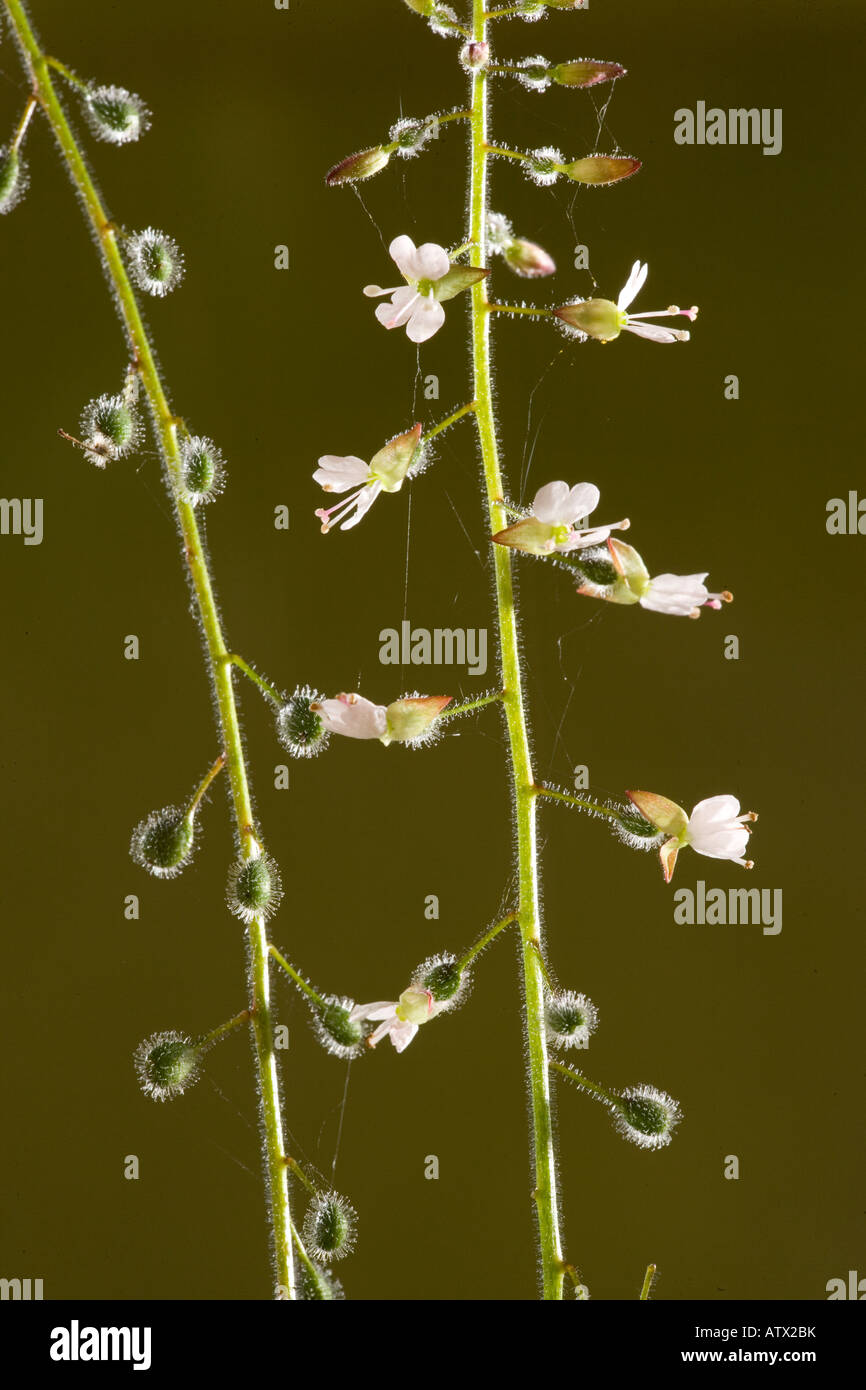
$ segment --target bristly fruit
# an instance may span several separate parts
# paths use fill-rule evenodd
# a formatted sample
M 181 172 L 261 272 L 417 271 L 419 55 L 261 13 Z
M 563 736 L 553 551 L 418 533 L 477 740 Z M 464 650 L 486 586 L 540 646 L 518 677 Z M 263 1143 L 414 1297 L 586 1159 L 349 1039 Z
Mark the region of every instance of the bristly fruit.
M 136 826 L 132 836 L 130 851 L 132 858 L 155 877 L 170 879 L 176 877 L 190 861 L 194 846 L 194 816 L 187 811 L 173 806 L 152 812 Z
M 136 141 L 150 127 L 150 113 L 140 98 L 122 87 L 110 85 L 88 88 L 84 96 L 84 109 L 93 134 L 99 139 L 119 146 Z
M 278 739 L 284 748 L 295 758 L 310 758 L 322 752 L 328 744 L 329 734 L 320 715 L 311 706 L 325 698 L 309 686 L 299 686 L 285 704 L 280 707 L 276 716 L 276 727 Z
M 199 1075 L 199 1061 L 198 1054 L 190 1038 L 177 1032 L 172 1031 L 154 1034 L 143 1041 L 136 1050 L 134 1060 L 141 1087 L 145 1094 L 156 1101 L 166 1101 L 183 1093 L 195 1083 Z
M 233 914 L 249 925 L 258 917 L 268 920 L 277 909 L 282 898 L 282 884 L 277 866 L 268 855 L 261 855 L 236 862 L 231 871 L 228 889 L 228 905 Z

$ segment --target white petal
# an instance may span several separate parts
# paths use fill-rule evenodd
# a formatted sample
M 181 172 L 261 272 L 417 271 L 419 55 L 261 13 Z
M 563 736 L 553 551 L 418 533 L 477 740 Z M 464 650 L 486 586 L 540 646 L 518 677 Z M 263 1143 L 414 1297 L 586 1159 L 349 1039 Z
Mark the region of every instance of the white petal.
M 388 329 L 403 326 L 413 314 L 413 306 L 417 304 L 420 298 L 416 290 L 409 286 L 404 286 L 394 291 L 390 303 L 378 305 L 375 311 L 376 318 Z
M 415 279 L 420 278 L 415 272 L 415 258 L 417 254 L 415 244 L 408 235 L 401 235 L 392 240 L 389 249 L 389 253 L 406 279 Z
M 638 336 L 654 341 L 664 343 L 673 343 L 681 340 L 677 335 L 669 330 L 659 326 L 641 321 L 631 320 L 624 325 L 625 330 L 633 333 Z
M 569 525 L 571 520 L 565 515 L 567 509 L 570 492 L 567 482 L 561 481 L 554 481 L 542 487 L 535 495 L 532 506 L 532 513 L 539 521 L 549 525 Z
M 424 278 L 435 281 L 445 276 L 449 271 L 451 264 L 447 251 L 437 243 L 425 243 L 418 248 L 414 258 L 415 272 L 414 276 L 416 280 Z
M 696 824 L 702 829 L 708 826 L 736 820 L 740 813 L 740 804 L 737 798 L 731 795 L 718 795 L 701 801 L 695 805 L 689 818 L 690 829 Z
M 626 310 L 633 301 L 645 283 L 648 272 L 648 265 L 637 260 L 633 265 L 629 277 L 618 298 L 617 307 L 621 310 Z
M 420 301 L 412 313 L 406 328 L 407 336 L 412 342 L 419 344 L 426 341 L 434 335 L 445 321 L 445 310 L 439 302 L 430 297 Z
M 326 455 L 319 458 L 319 467 L 312 476 L 326 491 L 341 493 L 367 481 L 370 475 L 369 465 L 355 456 L 336 456 Z
M 359 523 L 375 501 L 381 490 L 381 485 L 378 481 L 366 487 L 358 494 L 353 511 L 346 520 L 341 523 L 339 530 L 351 529 Z
M 418 1030 L 418 1025 L 406 1022 L 399 1022 L 390 1028 L 391 1041 L 396 1051 L 400 1054 L 411 1043 Z
M 391 1017 L 395 1014 L 396 1002 L 381 1001 L 364 1005 L 356 1005 L 349 1014 L 350 1021 L 356 1022 L 365 1021 L 375 1021 Z
M 570 525 L 580 519 L 588 517 L 597 507 L 600 499 L 600 491 L 595 485 L 587 483 L 581 483 L 572 487 L 568 495 L 567 506 L 569 514 L 567 520 Z
M 571 539 L 554 547 L 557 552 L 564 553 L 577 549 L 599 545 L 608 539 L 611 533 L 611 528 L 603 527 L 584 532 L 575 532 Z
M 325 726 L 330 732 L 352 738 L 365 739 L 380 738 L 386 727 L 386 706 L 377 706 L 360 695 L 322 700 L 315 707 Z
M 641 605 L 648 609 L 680 616 L 688 616 L 694 608 L 702 606 L 709 594 L 703 582 L 706 577 L 705 573 L 688 576 L 680 576 L 672 574 L 664 574 L 653 578 L 646 593 L 640 599 Z

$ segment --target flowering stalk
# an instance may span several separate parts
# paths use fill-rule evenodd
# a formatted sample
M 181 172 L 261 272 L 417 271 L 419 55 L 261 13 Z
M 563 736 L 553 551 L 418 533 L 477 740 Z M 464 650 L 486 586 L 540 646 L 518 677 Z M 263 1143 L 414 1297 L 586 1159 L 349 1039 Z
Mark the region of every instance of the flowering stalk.
M 43 52 L 20 0 L 2 0 L 30 76 L 34 97 L 45 113 L 92 228 L 121 313 L 134 365 L 151 409 L 168 486 L 184 542 L 184 551 L 207 648 L 210 675 L 217 706 L 241 858 L 245 861 L 260 857 L 261 849 L 254 822 L 247 770 L 233 685 L 231 657 L 224 638 L 195 509 L 187 499 L 183 485 L 180 422 L 171 409 L 118 244 L 118 232 L 107 217 L 85 161 L 54 88 L 50 69 L 66 71 Z M 295 1280 L 291 1246 L 294 1236 L 291 1220 L 270 1002 L 268 938 L 264 914 L 257 914 L 248 922 L 249 954 L 248 988 L 256 1070 L 265 1139 L 265 1171 L 272 1222 L 276 1284 L 294 1298 Z
M 493 553 L 503 701 L 509 740 L 513 796 L 513 812 L 518 854 L 518 920 L 521 933 L 525 1020 L 533 1141 L 534 1187 L 541 1261 L 542 1290 L 545 1300 L 563 1298 L 563 1266 L 545 1020 L 545 986 L 540 956 L 541 932 L 538 885 L 535 791 L 528 738 L 510 550 L 496 545 Z M 489 341 L 490 311 L 485 278 L 472 285 L 471 316 L 475 414 L 484 472 L 489 518 L 493 534 L 507 525 L 493 407 Z M 471 266 L 483 267 L 486 263 L 488 214 L 487 165 L 488 90 L 484 67 L 472 72 L 469 233 Z M 482 44 L 487 38 L 484 0 L 473 0 L 472 42 Z

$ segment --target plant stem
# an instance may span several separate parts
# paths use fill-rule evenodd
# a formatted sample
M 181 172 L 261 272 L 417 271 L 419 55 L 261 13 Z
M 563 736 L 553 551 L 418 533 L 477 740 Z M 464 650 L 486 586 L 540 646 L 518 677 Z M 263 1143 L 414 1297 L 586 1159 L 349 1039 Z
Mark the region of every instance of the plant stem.
M 466 702 L 451 709 L 446 708 L 437 720 L 440 724 L 448 719 L 468 713 L 493 703 L 501 703 L 504 697 L 501 691 Z
M 118 244 L 116 233 L 106 214 L 85 161 L 54 89 L 49 65 L 20 0 L 2 0 L 31 77 L 34 94 L 47 117 L 95 235 L 111 283 L 139 375 L 149 403 L 165 469 L 167 483 L 183 538 L 185 557 L 206 642 L 211 680 L 218 708 L 221 739 L 225 751 L 240 852 L 244 859 L 258 856 L 259 852 L 232 676 L 205 551 L 194 509 L 183 499 L 177 420 L 170 407 Z M 264 1167 L 271 1216 L 275 1281 L 292 1299 L 295 1288 L 291 1222 L 271 1010 L 267 928 L 264 919 L 258 916 L 248 926 L 249 947 L 248 986 L 253 1027 L 255 1061 L 264 1133 Z
M 469 965 L 495 938 L 501 931 L 518 920 L 518 913 L 512 912 L 488 930 L 464 955 L 457 964 L 457 970 L 462 973 Z
M 620 815 L 611 808 L 600 806 L 592 802 L 582 800 L 570 794 L 561 792 L 542 786 L 536 786 L 533 790 L 535 796 L 560 802 L 571 807 L 588 811 L 608 820 L 621 824 L 622 820 Z
M 473 401 L 463 406 L 424 433 L 419 441 L 419 446 L 424 444 L 476 409 L 476 403 Z
M 648 1301 L 650 1292 L 656 1275 L 657 1267 L 654 1263 L 647 1266 L 641 1291 L 639 1297 L 639 1301 Z
M 269 944 L 269 953 L 301 991 L 318 1006 L 325 1010 L 328 1006 L 327 1001 L 315 991 L 293 966 L 289 963 L 273 944 Z
M 225 1036 L 250 1020 L 251 1014 L 249 1009 L 245 1009 L 235 1016 L 198 1040 L 196 1044 L 196 1050 L 202 1054 Z
M 540 1249 L 543 1298 L 554 1300 L 562 1298 L 563 1264 L 560 1238 L 556 1165 L 544 1011 L 544 982 L 537 945 L 542 940 L 538 897 L 535 798 L 523 693 L 510 553 L 507 547 L 495 546 L 493 556 L 503 698 L 509 740 L 513 793 L 513 811 L 518 853 L 519 915 L 533 1143 L 534 1188 Z M 477 426 L 485 480 L 489 521 L 493 532 L 503 529 L 507 520 L 501 500 L 504 491 L 499 462 L 493 407 L 489 339 L 490 318 L 485 278 L 472 287 L 472 353 Z M 474 243 L 470 259 L 472 266 L 484 267 L 487 247 L 487 158 L 488 88 L 483 68 L 472 74 L 470 189 L 470 223 L 467 239 Z M 473 0 L 473 41 L 486 41 L 485 0 Z
M 227 653 L 221 660 L 236 667 L 271 700 L 278 705 L 282 704 L 284 698 L 280 691 L 262 677 L 239 655 L 235 653 Z

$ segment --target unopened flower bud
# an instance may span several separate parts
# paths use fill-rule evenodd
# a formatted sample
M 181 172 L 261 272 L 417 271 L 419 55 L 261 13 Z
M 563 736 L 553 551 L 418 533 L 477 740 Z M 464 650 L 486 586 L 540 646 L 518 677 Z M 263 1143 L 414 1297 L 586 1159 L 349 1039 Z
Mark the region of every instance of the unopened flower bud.
M 548 77 L 554 84 L 577 88 L 585 88 L 616 79 L 626 74 L 626 69 L 616 62 L 599 62 L 591 60 L 578 60 L 554 65 L 548 69 Z
M 540 245 L 522 238 L 516 238 L 503 250 L 503 256 L 510 269 L 523 278 L 539 278 L 549 276 L 556 272 L 556 265 L 553 259 Z
M 185 809 L 167 807 L 153 812 L 136 827 L 132 836 L 130 851 L 132 858 L 156 878 L 170 879 L 178 876 L 191 859 L 194 846 L 194 814 Z
M 230 875 L 228 889 L 228 905 L 231 912 L 248 925 L 258 918 L 269 919 L 277 909 L 282 898 L 282 886 L 277 866 L 269 856 L 263 855 L 238 861 L 233 867 Z
M 417 748 L 432 738 L 435 725 L 442 711 L 451 701 L 453 697 L 437 696 L 407 696 L 396 701 L 387 707 L 385 732 L 381 737 L 381 742 L 386 745 L 392 742 L 404 742 Z
M 330 1054 L 346 1060 L 360 1056 L 364 1049 L 364 1043 L 369 1027 L 351 1017 L 356 1001 L 346 997 L 330 996 L 324 999 L 325 1008 L 317 1007 L 313 1013 L 313 1026 L 320 1043 Z
M 378 146 L 349 156 L 333 167 L 326 176 L 326 184 L 333 186 L 360 181 L 371 177 L 388 165 L 391 154 L 381 146 Z
M 18 204 L 26 191 L 27 183 L 26 168 L 17 151 L 10 147 L 0 148 L 0 214 L 8 213 Z
M 613 1108 L 614 1117 L 618 1132 L 641 1148 L 656 1149 L 666 1146 L 671 1142 L 672 1132 L 681 1118 L 681 1111 L 678 1103 L 665 1093 L 648 1084 L 623 1090 Z
M 92 132 L 98 139 L 118 145 L 135 142 L 150 127 L 150 113 L 139 97 L 121 87 L 108 85 L 89 88 L 84 95 L 84 107 Z
M 181 1094 L 192 1086 L 199 1077 L 199 1056 L 190 1038 L 176 1032 L 162 1032 L 145 1039 L 136 1050 L 134 1060 L 141 1087 L 145 1094 L 157 1101 L 165 1101 Z
M 324 697 L 309 686 L 298 687 L 290 698 L 279 710 L 276 717 L 277 735 L 282 745 L 295 758 L 310 758 L 322 752 L 327 745 L 329 735 L 320 715 L 311 708 L 312 703 L 321 701 Z
M 190 505 L 195 506 L 210 502 L 222 491 L 225 483 L 225 470 L 223 456 L 210 439 L 197 436 L 190 436 L 183 439 L 180 447 L 181 459 L 181 476 L 185 499 Z
M 573 181 L 590 186 L 607 186 L 634 175 L 641 167 L 643 162 L 633 157 L 592 155 L 572 162 L 563 166 L 562 172 Z
M 486 67 L 489 61 L 489 46 L 487 42 L 471 41 L 464 45 L 459 54 L 459 60 L 464 69 L 469 72 L 477 71 Z
M 153 228 L 148 228 L 131 236 L 127 244 L 127 253 L 133 277 L 141 290 L 156 297 L 163 297 L 169 293 L 180 283 L 184 273 L 183 256 L 175 241 L 162 232 Z
M 571 991 L 560 991 L 548 997 L 545 1010 L 548 1040 L 554 1045 L 561 1048 L 584 1047 L 597 1026 L 598 1014 L 596 1007 L 585 995 Z
M 355 1210 L 345 1197 L 333 1190 L 315 1196 L 306 1214 L 304 1225 L 304 1237 L 307 1248 L 314 1257 L 325 1262 L 343 1258 L 351 1252 L 355 1244 L 357 1225 L 357 1216 Z

